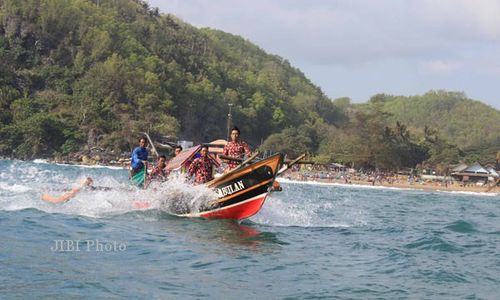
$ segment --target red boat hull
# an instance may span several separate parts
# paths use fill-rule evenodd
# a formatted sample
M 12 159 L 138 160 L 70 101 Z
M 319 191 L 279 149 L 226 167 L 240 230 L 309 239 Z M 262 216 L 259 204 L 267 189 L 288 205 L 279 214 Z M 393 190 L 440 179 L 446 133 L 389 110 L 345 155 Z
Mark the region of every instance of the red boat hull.
M 237 204 L 213 210 L 208 212 L 200 213 L 200 217 L 214 219 L 232 219 L 239 220 L 248 218 L 254 215 L 259 212 L 264 203 L 267 196 L 267 193 L 238 203 Z
M 277 173 L 283 163 L 283 157 L 280 153 L 272 156 L 236 170 L 222 176 L 208 183 L 208 187 L 213 189 L 219 195 L 218 199 L 214 201 L 208 206 L 196 212 L 193 211 L 176 214 L 180 216 L 191 217 L 199 217 L 213 219 L 226 219 L 241 220 L 252 216 L 259 212 L 263 205 L 269 192 L 272 188 Z

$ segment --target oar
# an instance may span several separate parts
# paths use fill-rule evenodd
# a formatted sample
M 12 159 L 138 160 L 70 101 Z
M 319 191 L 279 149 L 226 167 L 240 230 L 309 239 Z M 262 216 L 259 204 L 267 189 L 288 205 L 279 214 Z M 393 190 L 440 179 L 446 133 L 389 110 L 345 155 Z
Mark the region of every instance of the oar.
M 203 144 L 204 145 L 209 146 L 207 147 L 211 147 L 224 148 L 225 146 L 225 144 L 208 143 L 207 143 Z
M 141 132 L 145 135 L 149 142 L 149 145 L 151 145 L 152 151 L 155 155 L 157 157 L 159 157 L 159 155 L 148 133 L 144 132 Z
M 278 176 L 287 170 L 292 166 L 296 164 L 301 160 L 304 158 L 305 158 L 306 154 L 304 153 L 295 159 L 291 161 L 284 166 L 277 172 L 276 176 Z
M 249 158 L 248 158 L 242 162 L 238 168 L 240 168 L 246 164 L 250 162 L 254 159 L 259 155 L 259 151 L 254 152 Z
M 293 164 L 300 164 L 298 165 L 307 164 L 315 164 L 315 162 L 313 161 L 306 161 L 303 160 L 299 161 Z M 285 164 L 288 164 L 292 162 L 291 160 L 285 160 Z
M 218 157 L 221 159 L 233 161 L 242 162 L 243 160 L 244 159 L 228 156 L 220 154 L 218 154 Z
M 256 157 L 259 153 L 257 150 L 256 152 L 252 154 L 249 158 L 244 161 L 240 158 L 233 157 L 220 154 L 218 156 L 220 159 L 234 161 L 242 163 L 240 164 L 242 165 L 247 163 L 255 159 Z
M 301 155 L 295 159 L 289 162 L 287 162 L 287 164 L 289 167 L 295 164 L 300 163 L 301 160 L 305 158 L 306 154 L 305 153 Z

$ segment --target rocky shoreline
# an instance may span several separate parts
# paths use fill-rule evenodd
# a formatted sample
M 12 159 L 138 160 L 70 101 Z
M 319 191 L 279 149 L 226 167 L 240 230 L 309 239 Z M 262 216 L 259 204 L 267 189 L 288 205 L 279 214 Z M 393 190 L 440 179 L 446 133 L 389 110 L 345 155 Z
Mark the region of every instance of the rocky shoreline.
M 106 153 L 94 154 L 73 153 L 69 155 L 63 156 L 45 157 L 33 158 L 29 160 L 41 159 L 45 160 L 49 163 L 65 164 L 72 165 L 101 166 L 118 166 L 126 168 L 130 165 L 130 158 L 124 154 L 118 156 L 113 154 Z M 21 158 L 0 156 L 0 160 L 27 160 Z
M 99 166 L 120 166 L 126 168 L 130 162 L 130 158 L 126 158 L 104 159 L 98 156 L 91 157 L 84 155 L 76 159 L 72 158 L 71 159 L 65 158 L 57 158 L 48 159 L 48 162 L 52 163 L 65 164 L 76 165 Z
M 51 158 L 48 158 L 48 161 L 52 163 L 69 164 L 75 165 L 100 166 L 115 166 L 128 167 L 130 160 L 130 153 L 115 153 L 115 151 L 109 152 L 101 148 L 97 147 L 93 147 L 87 151 L 72 153 L 67 155 L 61 156 L 55 156 Z

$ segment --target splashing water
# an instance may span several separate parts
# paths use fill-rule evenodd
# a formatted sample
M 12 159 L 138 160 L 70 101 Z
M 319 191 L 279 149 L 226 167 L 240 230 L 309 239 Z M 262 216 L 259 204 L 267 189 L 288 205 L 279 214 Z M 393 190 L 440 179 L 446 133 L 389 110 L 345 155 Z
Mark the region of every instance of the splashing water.
M 144 210 L 157 210 L 173 214 L 195 213 L 210 205 L 217 197 L 214 191 L 202 185 L 194 186 L 186 182 L 184 177 L 174 177 L 165 182 L 154 182 L 145 190 L 131 187 L 128 182 L 127 173 L 124 169 L 82 166 L 49 164 L 44 161 L 25 162 L 17 161 L 0 161 L 1 166 L 0 177 L 2 181 L 0 185 L 0 210 L 16 210 L 32 208 L 51 213 L 58 213 L 100 217 L 112 214 L 123 214 L 131 211 Z M 285 187 L 283 192 L 273 193 L 269 196 L 260 213 L 251 218 L 252 222 L 260 224 L 282 226 L 317 227 L 357 227 L 366 225 L 365 211 L 356 205 L 352 195 L 340 189 L 329 190 L 331 193 L 318 193 L 312 196 L 301 186 L 284 181 Z M 95 190 L 84 189 L 68 202 L 60 204 L 48 203 L 40 199 L 43 192 L 56 197 L 63 194 L 73 187 L 79 186 L 88 175 L 94 179 Z
M 262 224 L 278 226 L 319 227 L 357 227 L 366 225 L 366 219 L 364 210 L 356 205 L 356 201 L 353 201 L 352 194 L 343 190 L 332 189 L 312 195 L 307 189 L 303 189 L 301 184 L 294 184 L 280 180 L 283 187 L 283 191 L 278 193 L 272 193 L 265 205 L 260 213 L 252 218 L 252 221 Z
M 189 183 L 182 177 L 174 177 L 164 182 L 152 182 L 143 194 L 146 200 L 150 202 L 151 208 L 159 209 L 169 213 L 177 214 L 188 213 L 197 213 L 203 208 L 210 205 L 214 201 L 217 199 L 217 194 L 212 190 L 203 185 L 193 185 Z
M 98 217 L 111 214 L 120 214 L 135 210 L 152 209 L 158 209 L 168 213 L 189 212 L 196 212 L 216 199 L 217 195 L 210 189 L 204 186 L 194 186 L 186 182 L 184 177 L 175 177 L 165 182 L 154 182 L 145 190 L 132 187 L 128 184 L 125 170 L 116 168 L 110 169 L 99 167 L 93 168 L 78 166 L 65 166 L 46 164 L 39 161 L 33 162 L 26 162 L 14 161 L 9 164 L 4 160 L 1 164 L 0 178 L 3 180 L 0 184 L 0 210 L 18 210 L 32 208 L 51 213 L 57 213 L 81 215 L 93 217 Z M 61 195 L 75 187 L 81 186 L 81 184 L 87 176 L 93 177 L 95 189 L 84 189 L 67 202 L 60 204 L 48 203 L 40 199 L 43 192 L 55 196 Z

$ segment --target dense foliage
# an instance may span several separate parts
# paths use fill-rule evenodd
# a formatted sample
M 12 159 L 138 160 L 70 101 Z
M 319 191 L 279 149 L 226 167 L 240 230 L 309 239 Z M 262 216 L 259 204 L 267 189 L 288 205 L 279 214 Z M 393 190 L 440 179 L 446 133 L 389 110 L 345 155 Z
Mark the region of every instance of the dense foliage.
M 436 164 L 453 163 L 463 159 L 494 161 L 500 144 L 500 113 L 488 106 L 468 99 L 462 93 L 430 92 L 422 96 L 408 97 L 376 95 L 366 104 L 352 104 L 348 98 L 330 100 L 296 68 L 283 58 L 269 54 L 243 38 L 212 29 L 197 29 L 171 15 L 163 15 L 140 0 L 1 0 L 0 5 L 0 155 L 24 158 L 56 156 L 87 152 L 96 146 L 117 153 L 131 151 L 139 132 L 146 131 L 155 139 L 163 136 L 205 142 L 226 136 L 226 120 L 228 104 L 232 104 L 233 121 L 242 129 L 244 138 L 255 148 L 283 151 L 292 156 L 308 151 L 319 162 L 339 161 L 365 167 L 392 168 L 412 167 L 422 163 Z
M 150 9 L 145 2 L 128 0 L 98 1 L 70 0 L 16 1 L 2 1 L 0 33 L 2 123 L 7 126 L 2 131 L 2 152 L 8 155 L 10 151 L 21 157 L 51 155 L 55 151 L 65 153 L 95 146 L 116 150 L 128 150 L 140 131 L 147 131 L 153 136 L 177 136 L 198 142 L 208 141 L 226 135 L 226 115 L 229 103 L 234 104 L 234 117 L 251 143 L 257 145 L 271 133 L 290 126 L 296 126 L 308 120 L 325 119 L 332 124 L 337 116 L 334 105 L 296 69 L 280 57 L 269 55 L 244 39 L 211 29 L 199 30 L 169 15 L 159 15 L 157 9 Z M 50 138 L 54 133 L 57 138 Z
M 430 146 L 432 159 L 430 163 L 434 165 L 440 162 L 446 162 L 463 158 L 470 162 L 479 161 L 493 163 L 497 152 L 500 148 L 500 111 L 496 110 L 491 107 L 480 102 L 468 99 L 462 92 L 431 91 L 423 95 L 409 97 L 378 95 L 377 100 L 381 102 L 382 108 L 392 116 L 388 119 L 392 122 L 399 121 L 404 123 L 416 133 L 421 139 L 427 137 L 426 145 Z M 428 139 L 430 134 L 440 138 Z M 435 143 L 429 143 L 430 139 Z M 444 159 L 445 155 L 449 159 Z
M 349 111 L 349 121 L 332 135 L 320 149 L 321 153 L 327 153 L 340 162 L 353 162 L 359 166 L 376 167 L 386 169 L 413 168 L 419 165 L 433 167 L 443 170 L 449 165 L 465 162 L 495 163 L 496 154 L 500 148 L 500 112 L 480 102 L 467 99 L 463 93 L 439 91 L 431 91 L 423 95 L 410 97 L 385 95 L 381 94 L 373 96 L 367 104 L 350 105 L 348 100 L 342 99 L 343 107 Z

